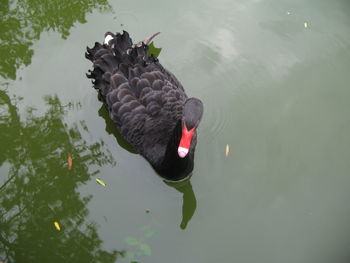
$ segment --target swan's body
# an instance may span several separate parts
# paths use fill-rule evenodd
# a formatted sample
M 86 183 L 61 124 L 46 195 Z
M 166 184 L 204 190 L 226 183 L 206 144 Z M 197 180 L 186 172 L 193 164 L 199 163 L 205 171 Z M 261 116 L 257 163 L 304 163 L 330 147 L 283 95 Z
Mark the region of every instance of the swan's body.
M 134 45 L 127 32 L 121 34 L 106 33 L 105 44 L 96 43 L 92 49 L 87 49 L 86 57 L 93 62 L 93 70 L 88 77 L 94 79 L 94 85 L 107 108 L 111 118 L 125 139 L 148 160 L 156 171 L 165 178 L 173 180 L 180 180 L 187 176 L 193 169 L 194 152 L 196 144 L 196 130 L 202 115 L 203 107 L 201 101 L 194 98 L 188 99 L 181 84 L 172 73 L 163 68 L 156 58 L 147 55 L 149 39 Z

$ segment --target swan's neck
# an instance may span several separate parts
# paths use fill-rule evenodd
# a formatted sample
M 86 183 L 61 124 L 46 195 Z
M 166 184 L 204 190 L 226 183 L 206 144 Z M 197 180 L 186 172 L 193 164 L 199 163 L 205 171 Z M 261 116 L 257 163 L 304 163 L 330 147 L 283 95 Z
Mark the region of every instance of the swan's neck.
M 179 143 L 181 138 L 182 130 L 181 120 L 179 120 L 174 129 L 173 134 L 168 143 L 164 158 L 161 167 L 161 171 L 158 171 L 162 176 L 168 179 L 173 180 L 179 180 L 186 177 L 190 172 L 193 168 L 193 151 L 190 151 L 185 158 L 180 158 L 177 152 Z

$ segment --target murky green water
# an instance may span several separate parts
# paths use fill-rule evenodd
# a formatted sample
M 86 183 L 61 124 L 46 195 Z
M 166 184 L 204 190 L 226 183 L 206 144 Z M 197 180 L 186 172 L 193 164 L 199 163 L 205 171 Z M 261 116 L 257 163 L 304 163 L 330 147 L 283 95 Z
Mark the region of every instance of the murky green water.
M 1 0 L 0 12 L 0 262 L 75 262 L 206 263 L 218 262 L 261 263 L 347 263 L 350 257 L 350 161 L 350 15 L 350 2 L 346 0 L 274 1 L 270 0 L 170 1 L 81 0 L 75 1 Z M 101 39 L 105 31 L 119 31 L 128 29 L 134 40 L 140 40 L 154 32 L 162 31 L 155 44 L 163 48 L 159 60 L 182 81 L 189 95 L 201 98 L 205 105 L 205 115 L 201 125 L 193 175 L 190 182 L 170 185 L 157 176 L 146 161 L 127 146 L 113 126 L 85 74 L 91 65 L 83 56 L 85 47 Z M 68 168 L 67 157 L 72 156 L 72 168 Z M 108 185 L 104 187 L 96 182 L 97 177 Z M 53 223 L 58 222 L 62 230 L 57 231 Z M 227 143 L 231 151 L 224 155 Z

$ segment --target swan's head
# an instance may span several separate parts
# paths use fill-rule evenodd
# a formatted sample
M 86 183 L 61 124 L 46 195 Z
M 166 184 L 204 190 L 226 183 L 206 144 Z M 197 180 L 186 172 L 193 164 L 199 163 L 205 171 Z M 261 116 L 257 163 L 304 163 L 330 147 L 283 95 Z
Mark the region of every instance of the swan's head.
M 186 101 L 183 109 L 182 126 L 182 133 L 180 141 L 178 148 L 178 154 L 180 158 L 185 158 L 190 150 L 192 142 L 192 139 L 199 124 L 201 120 L 203 113 L 203 106 L 202 102 L 198 99 L 194 98 L 191 98 Z

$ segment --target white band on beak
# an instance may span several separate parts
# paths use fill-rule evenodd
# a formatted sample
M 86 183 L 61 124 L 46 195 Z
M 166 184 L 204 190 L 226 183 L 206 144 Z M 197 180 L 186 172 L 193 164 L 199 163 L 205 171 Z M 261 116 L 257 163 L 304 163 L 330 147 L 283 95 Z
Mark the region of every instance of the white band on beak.
M 183 158 L 188 154 L 189 150 L 189 149 L 181 147 L 178 147 L 178 154 L 180 158 Z

